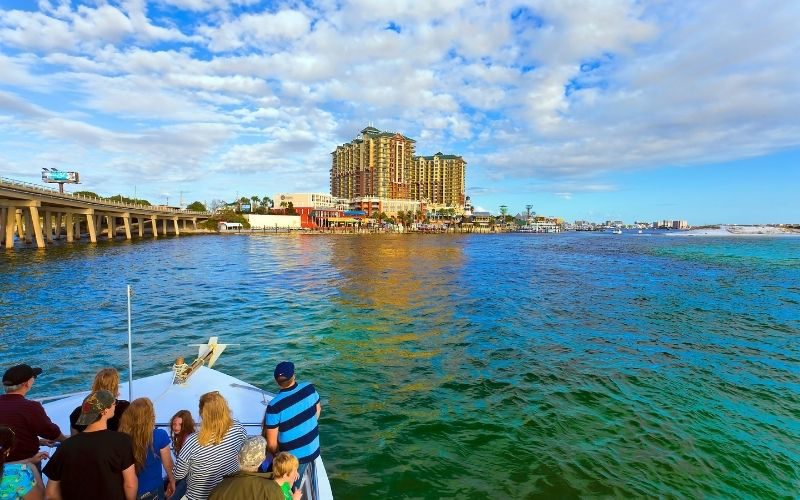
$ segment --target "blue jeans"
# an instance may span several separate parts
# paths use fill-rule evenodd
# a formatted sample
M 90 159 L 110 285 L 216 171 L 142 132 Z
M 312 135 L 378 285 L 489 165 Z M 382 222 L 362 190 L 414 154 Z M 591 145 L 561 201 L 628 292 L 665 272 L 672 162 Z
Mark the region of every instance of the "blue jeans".
M 299 464 L 298 471 L 298 478 L 292 486 L 292 491 L 299 489 L 304 475 L 307 469 L 311 466 L 311 472 L 313 477 L 313 481 L 316 482 L 316 477 L 314 473 L 315 472 L 314 467 L 314 461 L 309 463 L 303 463 Z
M 137 500 L 165 500 L 165 490 L 162 484 L 161 486 L 137 496 Z
M 186 479 L 176 481 L 176 485 L 175 492 L 170 499 L 175 500 L 180 500 L 186 494 L 187 488 L 187 483 Z

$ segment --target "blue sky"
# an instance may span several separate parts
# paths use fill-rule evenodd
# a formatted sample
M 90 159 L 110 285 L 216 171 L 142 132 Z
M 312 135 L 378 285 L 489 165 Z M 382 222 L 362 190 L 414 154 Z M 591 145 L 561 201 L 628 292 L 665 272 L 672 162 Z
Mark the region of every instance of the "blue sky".
M 121 0 L 117 1 L 1 0 L 0 5 L 0 175 L 38 183 L 42 166 L 81 171 L 84 189 L 104 194 L 137 194 L 155 203 L 219 199 L 297 191 L 329 192 L 330 152 L 369 124 L 388 131 L 399 131 L 417 140 L 417 154 L 462 154 L 468 162 L 467 190 L 477 208 L 497 212 L 503 203 L 515 214 L 530 202 L 536 212 L 577 220 L 633 220 L 687 219 L 691 224 L 800 222 L 794 187 L 800 184 L 800 34 L 800 4 L 782 1 L 735 3 L 714 0 L 681 2 L 608 0 L 384 2 L 369 1 L 267 2 L 256 0 Z

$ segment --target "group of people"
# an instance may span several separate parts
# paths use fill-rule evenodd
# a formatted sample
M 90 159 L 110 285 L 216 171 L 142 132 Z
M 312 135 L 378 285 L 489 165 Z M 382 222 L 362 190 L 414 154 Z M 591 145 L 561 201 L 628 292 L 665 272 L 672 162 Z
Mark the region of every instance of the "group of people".
M 70 416 L 71 436 L 67 437 L 49 418 L 41 404 L 25 398 L 42 370 L 25 364 L 8 368 L 3 377 L 4 394 L 0 396 L 0 500 L 80 499 L 93 498 L 135 500 L 237 500 L 263 498 L 270 500 L 299 500 L 302 475 L 319 455 L 318 419 L 321 411 L 320 397 L 312 384 L 296 382 L 293 363 L 281 362 L 275 368 L 274 377 L 281 390 L 267 405 L 261 436 L 248 437 L 244 427 L 234 419 L 225 398 L 217 391 L 204 393 L 199 400 L 200 423 L 196 425 L 190 410 L 180 410 L 170 420 L 170 432 L 156 427 L 154 406 L 149 398 L 139 398 L 130 402 L 119 399 L 119 373 L 113 368 L 102 369 L 96 374 L 90 393 Z M 38 450 L 41 445 L 58 447 L 52 455 Z M 49 479 L 45 488 L 41 474 Z M 43 469 L 40 462 L 49 459 Z

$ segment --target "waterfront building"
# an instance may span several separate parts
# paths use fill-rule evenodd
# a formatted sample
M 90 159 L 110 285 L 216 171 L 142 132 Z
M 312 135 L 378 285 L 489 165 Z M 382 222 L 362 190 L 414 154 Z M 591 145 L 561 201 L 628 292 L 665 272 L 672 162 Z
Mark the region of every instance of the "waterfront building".
M 537 215 L 531 217 L 530 222 L 519 229 L 524 232 L 551 233 L 561 232 L 564 228 L 564 221 L 562 218 L 549 216 Z M 583 221 L 576 221 L 576 225 L 579 222 L 585 222 Z
M 689 227 L 688 222 L 684 220 L 673 220 L 671 225 L 672 229 L 688 229 Z
M 415 141 L 399 133 L 383 132 L 370 126 L 363 129 L 353 141 L 339 146 L 331 153 L 332 159 L 330 174 L 331 196 L 342 198 L 353 200 L 360 199 L 364 203 L 374 204 L 373 199 L 390 206 L 389 200 L 404 200 L 446 209 L 453 208 L 461 214 L 466 201 L 465 187 L 466 163 L 462 157 L 439 152 L 431 156 L 415 156 Z M 382 210 L 390 213 L 391 208 Z
M 343 212 L 349 208 L 349 201 L 345 200 L 323 193 L 279 193 L 274 196 L 276 207 L 272 212 L 279 213 L 285 213 L 290 206 L 294 209 L 295 213 L 300 217 L 301 227 L 310 228 L 329 227 L 331 219 L 341 217 Z
M 493 218 L 490 212 L 477 211 L 472 214 L 472 222 L 477 225 L 480 226 L 488 227 Z
M 327 208 L 341 210 L 346 210 L 348 207 L 348 200 L 344 200 L 333 196 L 329 194 L 319 193 L 279 193 L 274 195 L 275 208 L 287 208 L 290 202 L 294 208 L 300 207 Z
M 377 213 L 384 213 L 390 217 L 395 216 L 400 212 L 406 212 L 410 211 L 415 214 L 418 212 L 425 213 L 427 209 L 425 203 L 419 201 L 407 199 L 393 199 L 377 197 L 358 197 L 350 200 L 349 207 L 350 210 L 358 210 L 363 211 L 370 217 Z

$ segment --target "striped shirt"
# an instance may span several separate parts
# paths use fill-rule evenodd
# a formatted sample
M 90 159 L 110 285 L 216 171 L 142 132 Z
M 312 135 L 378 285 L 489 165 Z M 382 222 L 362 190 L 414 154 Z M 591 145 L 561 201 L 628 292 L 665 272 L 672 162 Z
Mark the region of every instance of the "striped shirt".
M 187 488 L 186 497 L 190 500 L 202 500 L 207 499 L 212 489 L 221 482 L 225 475 L 239 472 L 238 452 L 247 438 L 247 434 L 243 426 L 235 420 L 233 426 L 227 431 L 220 444 L 201 446 L 198 442 L 198 433 L 193 433 L 187 437 L 181 449 L 174 467 L 175 481 L 186 478 L 187 482 Z
M 320 398 L 313 385 L 309 383 L 299 383 L 289 388 L 283 389 L 268 403 L 265 418 L 265 426 L 269 429 L 278 429 L 278 444 L 279 450 L 288 452 L 296 456 L 301 464 L 311 462 L 320 455 L 320 451 L 316 405 L 320 402 Z

